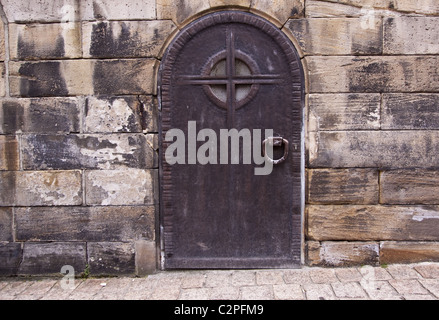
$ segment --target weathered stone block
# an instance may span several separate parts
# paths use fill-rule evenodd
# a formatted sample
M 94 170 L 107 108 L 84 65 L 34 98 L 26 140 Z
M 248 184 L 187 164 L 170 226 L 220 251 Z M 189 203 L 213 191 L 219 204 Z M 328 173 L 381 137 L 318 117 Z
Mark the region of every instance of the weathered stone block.
M 0 170 L 19 170 L 20 160 L 19 154 L 18 141 L 16 136 L 8 136 L 0 135 Z
M 362 265 L 377 265 L 379 261 L 379 245 L 375 242 L 323 242 L 307 241 L 308 255 L 307 264 L 313 266 L 317 265 L 320 266 L 328 266 L 332 267 Z
M 151 168 L 156 166 L 157 158 L 156 152 L 147 144 L 146 137 L 142 134 L 133 134 L 81 135 L 26 135 L 22 137 L 23 157 L 23 168 L 29 169 L 114 169 L 127 167 L 136 168 Z
M 435 206 L 428 207 L 420 206 L 381 206 L 317 205 L 311 205 L 306 208 L 307 216 L 307 233 L 308 239 L 321 241 L 332 240 L 359 241 L 371 241 L 387 240 L 404 241 L 408 240 L 413 241 L 439 241 L 439 234 L 437 231 L 439 227 L 439 207 Z
M 116 95 L 131 94 L 135 95 L 142 94 L 153 94 L 154 70 L 156 59 L 143 59 L 91 60 L 74 60 L 23 62 L 10 62 L 10 90 L 12 96 L 34 97 L 47 96 L 86 95 L 101 94 Z
M 5 36 L 4 28 L 4 24 L 2 23 L 0 23 L 0 61 L 5 61 L 6 55 L 5 39 L 4 34 Z
M 309 94 L 309 117 L 308 130 L 311 131 L 366 130 L 375 130 L 380 128 L 380 108 L 381 98 L 380 94 Z
M 439 5 L 436 1 L 426 0 L 395 0 L 396 2 L 396 8 L 401 11 L 406 12 L 413 12 L 423 14 L 438 14 L 439 12 Z M 386 0 L 389 1 L 391 0 Z
M 82 194 L 81 171 L 4 171 L 0 173 L 0 186 L 2 191 L 0 194 L 0 206 L 43 206 L 82 205 Z
M 70 21 L 79 21 L 79 9 L 78 5 L 79 1 L 75 0 L 5 0 L 1 2 L 4 10 L 9 22 L 26 22 L 24 21 L 38 22 L 45 21 L 43 22 Z
M 344 3 L 323 1 L 309 0 L 305 1 L 305 12 L 307 18 L 322 18 L 345 17 L 359 17 L 366 14 L 365 10 L 361 11 L 361 7 L 352 6 Z
M 349 167 L 364 167 L 403 168 L 422 167 L 426 168 L 437 167 L 439 162 L 439 132 L 435 131 L 340 131 L 336 132 L 310 132 L 308 145 L 309 151 L 309 167 L 334 167 L 338 168 Z
M 393 130 L 397 129 L 402 130 L 411 130 L 415 129 L 426 130 L 434 130 L 439 129 L 439 94 L 383 94 L 383 101 L 382 124 L 382 129 L 388 129 Z
M 79 132 L 80 123 L 79 119 L 80 111 L 79 104 L 76 98 L 48 98 L 28 99 L 24 98 L 22 99 L 6 100 L 0 101 L 0 133 L 5 134 L 14 134 L 18 132 L 27 133 L 70 133 Z
M 209 9 L 209 2 L 201 0 L 183 0 L 178 2 L 170 0 L 156 0 L 157 12 L 157 19 L 171 19 L 177 26 L 180 25 L 187 19 L 202 11 Z
M 429 261 L 439 261 L 439 242 L 404 242 L 386 241 L 380 243 L 380 263 L 383 264 L 406 263 L 415 263 Z
M 3 97 L 6 95 L 5 74 L 5 67 L 4 62 L 1 62 L 0 65 L 0 96 Z
M 22 259 L 22 252 L 21 243 L 0 243 L 0 255 L 1 259 L 0 268 L 0 275 L 14 275 L 17 273 L 20 263 Z
M 137 276 L 144 276 L 153 273 L 157 268 L 157 253 L 156 242 L 152 241 L 139 240 L 135 242 L 135 270 Z
M 127 170 L 107 170 L 89 171 L 85 173 L 86 196 L 86 205 L 149 205 L 157 203 L 158 197 L 158 170 L 125 169 Z
M 335 57 L 313 56 L 306 58 L 308 69 L 310 88 L 310 93 L 320 93 L 331 92 L 335 93 L 348 92 L 418 92 L 422 91 L 427 92 L 439 92 L 439 56 L 403 56 L 357 57 Z
M 59 274 L 63 266 L 68 265 L 73 267 L 75 271 L 75 274 L 80 274 L 85 268 L 87 263 L 86 256 L 86 244 L 82 242 L 63 242 L 41 243 L 35 243 L 27 242 L 24 243 L 23 258 L 18 271 L 19 274 L 30 274 L 35 275 L 42 274 L 55 273 Z
M 156 210 L 154 206 L 124 206 L 122 207 L 39 207 L 17 208 L 15 212 L 16 237 L 18 241 L 96 241 L 100 242 L 104 241 L 131 241 L 141 239 L 155 240 L 155 212 Z
M 85 116 L 85 127 L 84 132 L 91 133 L 95 133 L 100 132 L 104 133 L 117 132 L 157 132 L 157 108 L 153 101 L 152 96 L 128 96 L 106 97 L 98 96 L 100 97 L 90 97 L 86 99 Z
M 439 204 L 439 171 L 433 170 L 410 169 L 408 170 L 394 170 L 382 172 L 380 181 L 381 185 L 380 194 L 380 201 L 384 204 Z
M 12 208 L 1 208 L 0 206 L 0 241 L 9 241 L 9 242 L 13 241 L 12 228 L 12 223 L 13 217 Z
M 344 18 L 322 19 L 290 19 L 286 25 L 299 42 L 302 50 L 305 55 L 347 55 L 370 54 L 380 54 L 382 51 L 382 24 L 380 19 L 376 19 L 372 28 L 366 28 L 362 26 L 363 22 L 360 18 Z
M 439 50 L 439 17 L 417 17 L 404 16 L 400 17 L 392 17 L 384 19 L 384 54 L 436 54 Z
M 103 275 L 108 274 L 112 275 L 117 274 L 135 274 L 135 252 L 133 243 L 109 242 L 87 242 L 88 263 L 91 275 L 95 274 Z
M 159 57 L 160 51 L 170 34 L 176 30 L 176 27 L 172 21 L 168 20 L 155 20 L 151 21 L 107 21 L 91 22 L 83 24 L 83 31 L 84 57 L 119 58 L 128 57 Z
M 135 20 L 156 19 L 156 5 L 154 0 L 150 0 L 128 1 L 122 2 L 118 0 L 103 0 L 99 1 L 93 0 L 85 0 L 80 2 L 82 18 L 84 20 Z
M 81 31 L 81 23 L 70 23 L 31 24 L 9 24 L 9 34 L 10 56 L 12 60 L 34 60 L 45 59 L 68 58 L 79 58 L 82 56 Z
M 304 0 L 278 0 L 274 1 L 270 0 L 260 0 L 258 1 L 252 1 L 250 9 L 253 10 L 258 10 L 255 12 L 265 14 L 273 20 L 273 16 L 277 21 L 272 22 L 281 26 L 283 26 L 289 17 L 295 18 L 299 18 L 304 16 Z
M 312 170 L 308 170 L 308 203 L 335 204 L 371 204 L 378 203 L 379 192 L 378 177 L 378 171 L 374 169 L 316 169 Z

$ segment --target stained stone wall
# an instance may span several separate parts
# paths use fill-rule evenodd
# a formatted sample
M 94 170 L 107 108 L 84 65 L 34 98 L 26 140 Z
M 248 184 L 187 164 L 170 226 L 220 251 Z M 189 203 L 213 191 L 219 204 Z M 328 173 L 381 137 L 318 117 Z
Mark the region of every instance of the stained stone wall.
M 439 260 L 439 4 L 437 0 L 325 0 L 184 0 L 180 1 L 158 0 L 1 0 L 0 51 L 0 274 L 36 274 L 59 273 L 63 265 L 72 265 L 78 274 L 87 269 L 93 274 L 144 274 L 153 271 L 160 264 L 158 254 L 158 123 L 156 73 L 166 46 L 179 29 L 204 13 L 226 9 L 239 9 L 257 14 L 271 21 L 291 38 L 300 53 L 306 75 L 305 139 L 306 153 L 306 205 L 304 215 L 304 262 L 309 265 L 381 264 L 399 262 Z

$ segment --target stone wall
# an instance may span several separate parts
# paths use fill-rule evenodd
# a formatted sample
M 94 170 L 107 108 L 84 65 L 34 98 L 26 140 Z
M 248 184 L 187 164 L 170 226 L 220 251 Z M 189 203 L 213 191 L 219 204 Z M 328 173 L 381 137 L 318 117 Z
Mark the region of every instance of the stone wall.
M 306 204 L 304 222 L 305 262 L 310 265 L 378 264 L 432 260 L 439 260 L 439 83 L 439 2 L 434 0 L 323 0 L 186 0 L 182 1 L 154 0 L 125 1 L 105 0 L 1 0 L 0 56 L 0 274 L 22 274 L 59 273 L 63 265 L 72 265 L 78 273 L 86 269 L 93 274 L 142 274 L 153 271 L 158 263 L 156 252 L 158 245 L 158 123 L 156 73 L 167 43 L 187 23 L 207 12 L 226 9 L 239 9 L 261 15 L 283 30 L 298 47 L 306 74 Z

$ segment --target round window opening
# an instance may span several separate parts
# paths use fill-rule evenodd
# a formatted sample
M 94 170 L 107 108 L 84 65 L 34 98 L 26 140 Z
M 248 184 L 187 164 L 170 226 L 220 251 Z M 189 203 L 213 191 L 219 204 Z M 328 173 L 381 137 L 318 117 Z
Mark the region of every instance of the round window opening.
M 247 103 L 256 95 L 259 87 L 259 83 L 252 83 L 251 76 L 259 74 L 259 70 L 256 63 L 247 55 L 237 50 L 236 50 L 233 57 L 228 56 L 226 51 L 221 52 L 212 58 L 203 69 L 203 75 L 210 79 L 209 84 L 203 84 L 204 91 L 210 99 L 214 103 L 221 108 L 227 109 L 228 102 L 233 102 L 236 109 L 243 107 Z

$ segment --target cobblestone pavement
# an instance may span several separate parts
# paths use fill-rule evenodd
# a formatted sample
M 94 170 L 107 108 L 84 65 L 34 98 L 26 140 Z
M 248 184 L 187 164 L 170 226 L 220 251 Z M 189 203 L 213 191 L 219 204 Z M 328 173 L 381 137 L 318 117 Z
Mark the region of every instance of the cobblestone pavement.
M 171 300 L 204 300 L 208 299 L 241 300 L 344 300 L 348 299 L 363 300 L 439 300 L 439 263 L 421 263 L 406 265 L 390 265 L 386 267 L 323 268 L 305 267 L 301 269 L 247 270 L 216 270 L 159 272 L 143 278 L 130 277 L 75 279 L 72 284 L 60 278 L 0 278 L 0 300 L 18 299 L 33 300 L 41 299 L 72 300 L 140 299 Z

